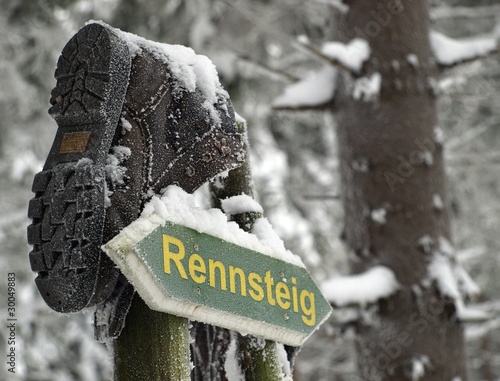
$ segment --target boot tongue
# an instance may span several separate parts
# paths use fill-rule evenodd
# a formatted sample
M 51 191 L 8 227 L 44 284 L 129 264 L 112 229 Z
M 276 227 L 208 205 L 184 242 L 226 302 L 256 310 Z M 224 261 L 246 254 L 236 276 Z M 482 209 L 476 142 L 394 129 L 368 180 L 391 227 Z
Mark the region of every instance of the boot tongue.
M 216 128 L 203 136 L 193 144 L 189 146 L 169 164 L 168 168 L 161 173 L 151 188 L 152 193 L 157 194 L 165 187 L 173 184 L 177 185 L 187 192 L 192 192 L 205 183 L 225 171 L 236 168 L 243 164 L 244 156 L 242 138 L 240 134 L 226 134 Z

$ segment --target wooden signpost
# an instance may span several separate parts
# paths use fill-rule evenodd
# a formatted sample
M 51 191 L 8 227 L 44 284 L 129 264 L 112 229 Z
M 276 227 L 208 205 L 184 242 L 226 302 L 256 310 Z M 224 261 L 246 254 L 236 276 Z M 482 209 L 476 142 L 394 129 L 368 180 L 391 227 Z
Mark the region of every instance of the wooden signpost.
M 168 221 L 162 221 L 154 214 L 147 225 L 142 220 L 132 224 L 105 245 L 104 249 L 120 268 L 142 298 L 151 309 L 215 325 L 294 346 L 300 346 L 329 315 L 332 309 L 305 268 L 275 258 Z

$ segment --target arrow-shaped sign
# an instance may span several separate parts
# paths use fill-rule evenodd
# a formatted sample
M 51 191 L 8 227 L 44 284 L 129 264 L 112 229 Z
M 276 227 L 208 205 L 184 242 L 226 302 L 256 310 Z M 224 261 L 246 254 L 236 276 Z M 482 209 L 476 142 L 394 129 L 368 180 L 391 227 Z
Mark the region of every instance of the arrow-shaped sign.
M 152 220 L 132 224 L 102 247 L 119 267 L 149 307 L 155 310 L 176 315 L 299 347 L 330 314 L 332 309 L 305 268 L 278 259 L 172 222 L 159 221 L 158 216 L 154 215 Z

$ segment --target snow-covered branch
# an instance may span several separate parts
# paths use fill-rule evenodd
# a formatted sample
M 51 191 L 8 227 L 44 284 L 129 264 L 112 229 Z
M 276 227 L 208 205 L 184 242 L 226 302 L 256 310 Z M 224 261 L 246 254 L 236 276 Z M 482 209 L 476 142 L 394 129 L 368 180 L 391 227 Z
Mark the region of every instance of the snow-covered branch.
M 470 300 L 477 297 L 481 292 L 480 288 L 472 279 L 457 259 L 455 250 L 449 241 L 443 237 L 439 237 L 439 249 L 433 253 L 433 258 L 429 265 L 429 272 L 430 278 L 436 282 L 437 287 L 442 295 L 453 300 L 456 310 L 456 316 L 461 322 L 468 323 L 486 322 L 493 318 L 492 314 L 488 311 L 482 308 L 467 306 L 463 300 Z
M 364 61 L 368 59 L 370 55 L 370 49 L 368 44 L 364 39 L 357 38 L 346 44 L 334 41 L 330 42 L 326 42 L 319 48 L 310 43 L 309 39 L 305 36 L 301 36 L 297 41 L 296 45 L 303 50 L 312 54 L 312 56 L 332 65 L 338 69 L 349 73 L 355 76 L 358 74 Z
M 324 282 L 321 286 L 322 291 L 326 299 L 333 305 L 337 307 L 356 306 L 365 306 L 376 302 L 381 299 L 386 298 L 396 292 L 399 286 L 393 271 L 384 266 L 376 266 L 363 273 L 354 275 L 337 277 L 331 279 Z
M 333 102 L 336 82 L 336 70 L 328 65 L 313 76 L 297 82 L 286 87 L 281 95 L 276 98 L 272 105 L 273 109 L 278 110 L 319 110 L 324 109 Z
M 456 18 L 484 18 L 495 17 L 500 15 L 500 5 L 495 5 L 484 6 L 462 7 L 457 7 L 441 6 L 430 10 L 430 15 L 432 20 L 436 20 Z
M 486 36 L 463 39 L 454 39 L 433 30 L 430 35 L 431 47 L 436 58 L 437 63 L 442 67 L 449 67 L 475 60 L 482 57 L 496 53 L 499 51 L 496 38 L 492 36 Z

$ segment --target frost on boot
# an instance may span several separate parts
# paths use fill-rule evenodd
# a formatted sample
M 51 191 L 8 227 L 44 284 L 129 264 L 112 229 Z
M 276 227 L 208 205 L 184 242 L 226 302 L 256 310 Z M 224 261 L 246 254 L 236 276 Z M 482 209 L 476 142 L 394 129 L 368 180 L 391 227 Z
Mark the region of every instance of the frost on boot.
M 32 189 L 36 196 L 30 201 L 28 215 L 33 220 L 28 229 L 28 242 L 34 246 L 29 256 L 32 270 L 39 273 L 35 281 L 41 295 L 50 307 L 59 312 L 74 312 L 103 301 L 111 294 L 118 274 L 110 260 L 100 251 L 105 217 L 104 199 L 105 191 L 104 163 L 116 128 L 126 90 L 130 67 L 130 60 L 127 46 L 113 31 L 98 24 L 91 24 L 81 29 L 65 46 L 59 59 L 55 75 L 58 83 L 52 92 L 50 113 L 59 126 L 54 142 L 42 171 L 35 176 Z
M 35 197 L 30 202 L 28 215 L 34 220 L 28 229 L 28 242 L 34 245 L 30 257 L 32 269 L 39 273 L 36 282 L 40 293 L 50 307 L 59 312 L 74 312 L 98 304 L 97 335 L 102 338 L 119 335 L 133 292 L 100 247 L 138 217 L 145 202 L 168 185 L 176 184 L 190 193 L 221 172 L 239 166 L 243 158 L 241 136 L 236 133 L 233 110 L 228 95 L 221 87 L 214 67 L 208 58 L 197 55 L 189 48 L 155 43 L 118 30 L 100 22 L 91 22 L 79 31 L 64 48 L 56 68 L 57 85 L 52 92 L 50 113 L 59 126 L 53 145 L 43 169 L 35 178 L 33 186 Z

